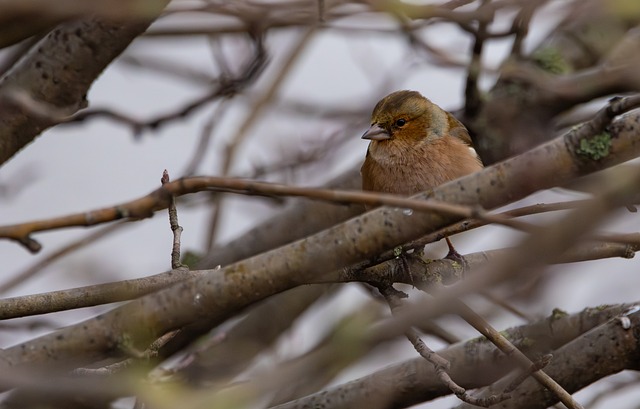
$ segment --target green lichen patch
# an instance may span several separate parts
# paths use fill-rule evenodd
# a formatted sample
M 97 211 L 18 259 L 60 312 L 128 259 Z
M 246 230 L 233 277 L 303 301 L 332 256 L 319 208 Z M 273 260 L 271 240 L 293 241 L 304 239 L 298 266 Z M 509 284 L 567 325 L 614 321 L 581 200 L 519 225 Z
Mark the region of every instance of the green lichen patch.
M 552 311 L 551 317 L 550 317 L 552 321 L 554 321 L 569 315 L 567 312 L 562 310 L 558 308 L 554 308 Z
M 555 75 L 566 74 L 572 70 L 564 58 L 558 49 L 554 47 L 546 47 L 539 49 L 533 53 L 532 58 L 535 64 L 543 70 Z
M 580 140 L 580 145 L 577 150 L 577 154 L 587 157 L 592 160 L 599 160 L 609 155 L 611 144 L 611 136 L 607 131 L 588 138 L 584 138 Z

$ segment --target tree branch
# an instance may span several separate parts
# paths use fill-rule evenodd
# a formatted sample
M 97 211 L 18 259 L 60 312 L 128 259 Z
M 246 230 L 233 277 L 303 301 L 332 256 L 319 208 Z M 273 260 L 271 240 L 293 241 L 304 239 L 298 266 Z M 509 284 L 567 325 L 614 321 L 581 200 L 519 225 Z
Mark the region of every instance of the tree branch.
M 37 100 L 53 106 L 76 111 L 86 106 L 86 95 L 91 85 L 104 69 L 138 36 L 146 30 L 149 25 L 159 14 L 168 1 L 161 0 L 153 2 L 156 6 L 150 17 L 123 22 L 107 21 L 96 18 L 90 18 L 62 23 L 31 48 L 29 52 L 0 79 L 0 165 L 37 137 L 42 131 L 56 124 L 52 119 L 33 115 L 22 107 L 3 97 L 5 94 L 17 90 L 27 93 Z
M 241 308 L 269 296 L 307 282 L 315 281 L 328 271 L 337 270 L 419 237 L 426 233 L 458 220 L 460 218 L 432 213 L 409 216 L 400 211 L 382 208 L 353 219 L 343 224 L 283 247 L 234 264 L 147 296 L 77 325 L 68 327 L 3 351 L 1 356 L 6 367 L 10 367 L 49 362 L 53 357 L 60 367 L 84 364 L 107 356 L 122 355 L 122 342 L 142 351 L 156 338 L 169 331 L 206 318 L 211 325 L 225 320 Z M 523 197 L 537 190 L 552 187 L 600 168 L 620 163 L 640 153 L 637 124 L 640 120 L 640 113 L 628 115 L 614 122 L 610 128 L 612 137 L 609 154 L 596 160 L 578 155 L 580 147 L 573 144 L 570 136 L 558 138 L 527 153 L 439 187 L 429 194 L 417 194 L 416 198 L 432 198 L 442 201 L 464 204 L 478 204 L 487 208 L 494 208 Z M 467 290 L 474 280 L 466 280 L 461 287 L 461 291 Z M 83 341 L 87 337 L 91 337 L 91 343 Z M 404 319 L 414 319 L 410 313 Z

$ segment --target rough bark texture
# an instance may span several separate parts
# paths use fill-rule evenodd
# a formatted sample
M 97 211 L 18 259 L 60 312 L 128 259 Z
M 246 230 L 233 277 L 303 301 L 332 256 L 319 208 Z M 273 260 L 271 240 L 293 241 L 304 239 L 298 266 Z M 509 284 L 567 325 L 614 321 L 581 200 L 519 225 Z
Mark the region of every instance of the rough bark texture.
M 108 21 L 97 18 L 88 18 L 60 24 L 29 50 L 27 54 L 0 79 L 0 165 L 4 163 L 46 129 L 56 124 L 59 119 L 44 115 L 37 115 L 21 106 L 2 96 L 12 92 L 23 92 L 45 106 L 50 106 L 69 115 L 87 106 L 86 95 L 91 85 L 106 67 L 138 36 L 144 32 L 154 19 L 148 19 L 122 22 Z M 160 7 L 155 15 L 160 14 Z M 164 6 L 166 2 L 160 2 Z

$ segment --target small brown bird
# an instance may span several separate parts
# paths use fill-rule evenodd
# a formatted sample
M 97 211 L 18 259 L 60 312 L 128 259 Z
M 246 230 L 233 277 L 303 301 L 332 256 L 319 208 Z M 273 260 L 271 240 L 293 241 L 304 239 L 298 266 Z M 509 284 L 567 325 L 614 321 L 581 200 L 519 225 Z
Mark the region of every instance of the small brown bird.
M 436 105 L 416 91 L 403 90 L 392 93 L 380 100 L 372 111 L 371 126 L 361 138 L 371 140 L 364 163 L 361 169 L 363 190 L 409 195 L 428 190 L 449 181 L 483 169 L 483 165 L 471 147 L 471 140 L 467 130 L 453 115 Z M 447 237 L 451 257 L 457 254 Z
M 362 139 L 371 139 L 364 163 L 361 169 L 363 190 L 410 195 L 430 189 L 449 181 L 480 170 L 483 166 L 476 154 L 471 148 L 471 140 L 467 130 L 455 117 L 415 91 L 404 90 L 393 92 L 379 101 L 372 112 L 371 127 L 363 134 Z

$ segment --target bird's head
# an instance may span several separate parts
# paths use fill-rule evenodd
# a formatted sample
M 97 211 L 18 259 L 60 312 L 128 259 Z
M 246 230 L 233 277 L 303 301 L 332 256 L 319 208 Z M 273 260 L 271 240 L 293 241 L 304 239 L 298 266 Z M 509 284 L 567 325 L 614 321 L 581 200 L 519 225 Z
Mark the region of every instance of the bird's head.
M 402 90 L 391 93 L 379 101 L 372 112 L 371 121 L 371 127 L 362 135 L 362 139 L 368 139 L 374 141 L 389 141 L 397 139 L 408 142 L 412 140 L 418 141 L 427 138 L 444 136 L 451 126 L 450 120 L 457 121 L 445 111 L 441 109 L 419 93 L 415 91 Z

